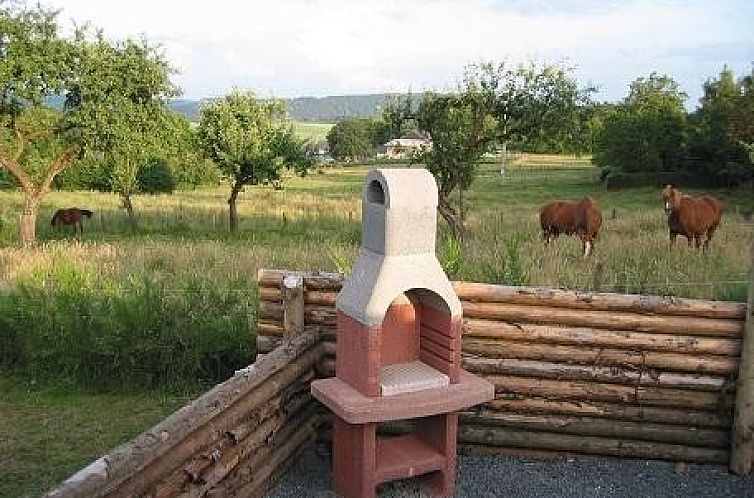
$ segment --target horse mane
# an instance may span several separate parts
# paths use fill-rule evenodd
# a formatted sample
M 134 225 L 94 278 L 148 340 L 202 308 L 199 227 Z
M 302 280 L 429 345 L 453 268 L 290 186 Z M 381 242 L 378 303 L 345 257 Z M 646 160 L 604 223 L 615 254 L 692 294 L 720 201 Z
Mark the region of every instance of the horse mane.
M 80 213 L 88 218 L 91 218 L 93 211 L 85 209 L 79 209 Z

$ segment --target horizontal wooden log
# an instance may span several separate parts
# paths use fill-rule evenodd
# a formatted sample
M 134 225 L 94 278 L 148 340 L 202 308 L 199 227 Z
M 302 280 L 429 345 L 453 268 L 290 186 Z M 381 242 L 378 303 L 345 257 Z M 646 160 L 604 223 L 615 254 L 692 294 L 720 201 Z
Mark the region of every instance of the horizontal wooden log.
M 514 395 L 508 397 L 504 394 L 499 394 L 495 399 L 483 405 L 485 409 L 490 410 L 529 414 L 548 414 L 595 417 L 618 420 L 671 424 L 685 426 L 716 428 L 729 430 L 731 422 L 730 414 L 714 412 L 693 410 L 682 408 L 669 408 L 589 401 L 557 400 L 533 397 L 527 398 Z
M 644 332 L 718 337 L 741 338 L 744 323 L 740 320 L 715 319 L 680 316 L 668 316 L 646 315 L 624 312 L 583 310 L 519 305 L 503 303 L 474 303 L 462 301 L 464 317 L 471 318 L 540 324 L 552 324 L 581 327 L 587 327 Z
M 260 269 L 257 273 L 257 282 L 260 287 L 268 287 L 279 288 L 285 276 L 291 274 L 297 274 L 303 276 L 305 288 L 309 290 L 328 291 L 340 291 L 344 280 L 344 276 L 338 273 L 324 272 L 297 271 Z
M 719 392 L 733 387 L 732 383 L 728 382 L 726 378 L 697 374 L 688 374 L 612 366 L 608 367 L 564 364 L 539 361 L 514 359 L 499 359 L 466 357 L 462 360 L 464 368 L 471 372 L 481 374 L 497 374 L 565 380 L 581 380 L 643 386 L 667 387 L 702 391 Z
M 484 378 L 494 384 L 497 392 L 531 397 L 568 400 L 602 401 L 606 402 L 712 411 L 729 411 L 733 397 L 716 393 L 650 387 L 634 386 L 581 381 L 563 381 L 499 375 L 488 375 Z
M 530 306 L 517 304 L 462 301 L 464 316 L 468 318 L 508 322 L 512 324 L 523 323 L 618 330 L 687 336 L 723 337 L 740 339 L 744 321 L 737 319 L 709 318 L 678 315 L 644 315 L 639 313 L 597 310 L 586 310 L 538 306 Z M 322 321 L 327 320 L 331 322 L 333 318 L 325 309 L 334 305 L 337 294 L 317 291 L 306 291 L 305 296 L 306 305 L 321 305 Z M 280 303 L 281 297 L 279 289 L 259 288 L 260 300 L 269 302 Z
M 334 327 L 336 324 L 337 314 L 334 308 L 325 306 L 308 305 L 305 310 L 305 323 L 309 325 L 322 325 Z M 283 305 L 277 302 L 261 301 L 259 304 L 259 319 L 271 323 L 282 325 L 283 321 Z
M 460 300 L 475 302 L 494 302 L 534 306 L 543 306 L 587 310 L 615 311 L 648 314 L 688 316 L 744 320 L 746 303 L 702 300 L 662 296 L 608 293 L 529 287 L 499 285 L 456 281 L 452 284 Z M 306 288 L 310 290 L 340 292 L 345 276 L 334 273 L 312 272 L 296 272 L 303 274 Z M 257 279 L 259 287 L 279 288 L 284 276 L 290 272 L 282 270 L 259 270 Z
M 230 379 L 217 386 L 147 431 L 102 457 L 80 471 L 47 494 L 56 497 L 71 497 L 84 496 L 99 497 L 124 487 L 124 481 L 134 478 L 150 465 L 166 455 L 162 460 L 171 460 L 169 453 L 176 445 L 193 441 L 187 437 L 212 419 L 227 412 L 229 408 L 258 388 L 267 384 L 270 378 L 291 366 L 292 360 L 312 350 L 311 363 L 315 362 L 321 353 L 315 346 L 320 338 L 315 334 L 304 334 L 291 341 L 286 348 L 268 355 L 265 360 L 238 372 Z M 296 377 L 310 366 L 300 369 L 303 363 L 293 363 L 291 369 L 284 374 Z M 188 448 L 186 454 L 193 453 Z
M 495 302 L 520 305 L 553 307 L 586 310 L 596 310 L 626 312 L 646 314 L 686 316 L 743 320 L 745 313 L 745 304 L 736 302 L 712 301 L 662 296 L 590 292 L 528 287 L 508 286 L 466 282 L 454 282 L 453 287 L 461 300 L 477 302 Z
M 218 483 L 213 483 L 212 487 L 206 491 L 206 496 L 211 497 L 242 496 L 252 496 L 255 490 L 266 481 L 270 473 L 290 455 L 306 445 L 307 443 L 316 439 L 316 435 L 320 422 L 320 417 L 315 413 L 307 415 L 309 417 L 289 421 L 280 432 L 276 434 L 264 445 L 238 465 Z
M 465 319 L 463 329 L 464 337 L 497 339 L 538 343 L 580 346 L 596 346 L 647 351 L 653 351 L 705 355 L 720 355 L 737 357 L 740 353 L 741 339 L 702 337 L 687 335 L 655 334 L 622 330 L 613 330 L 583 327 L 572 327 L 518 323 L 509 323 L 489 320 L 473 319 Z
M 337 293 L 322 291 L 312 291 L 308 290 L 304 292 L 304 300 L 306 304 L 327 306 L 334 307 L 337 296 Z M 282 293 L 279 288 L 259 287 L 258 292 L 260 302 L 274 302 L 278 303 L 282 302 Z
M 727 376 L 736 375 L 739 360 L 733 357 L 717 356 L 699 356 L 649 351 L 635 351 L 603 348 L 537 344 L 512 341 L 466 338 L 463 342 L 463 352 L 468 356 L 478 356 L 494 358 L 511 358 L 592 365 L 611 366 L 629 366 L 666 371 L 686 372 Z
M 565 434 L 529 431 L 505 428 L 468 424 L 459 426 L 459 442 L 494 446 L 561 451 L 589 454 L 648 459 L 653 459 L 702 463 L 716 463 L 721 464 L 727 462 L 729 454 L 728 450 L 665 443 Z
M 587 417 L 574 417 L 554 415 L 534 415 L 498 412 L 483 409 L 473 413 L 467 412 L 461 414 L 460 420 L 461 424 L 480 425 L 488 425 L 539 432 L 545 432 L 660 442 L 724 449 L 730 446 L 730 432 L 726 430 L 641 422 L 615 420 Z
M 262 335 L 267 336 L 278 337 L 282 339 L 284 335 L 284 327 L 280 324 L 272 322 L 262 321 L 258 321 L 256 325 L 257 335 Z

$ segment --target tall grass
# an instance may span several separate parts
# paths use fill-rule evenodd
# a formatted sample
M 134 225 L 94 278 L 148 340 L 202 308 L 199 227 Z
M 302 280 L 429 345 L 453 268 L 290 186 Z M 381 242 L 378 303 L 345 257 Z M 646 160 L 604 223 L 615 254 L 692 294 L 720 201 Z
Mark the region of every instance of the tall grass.
M 60 252 L 54 251 L 50 266 L 39 266 L 19 276 L 15 285 L 0 296 L 0 361 L 6 369 L 31 379 L 65 381 L 92 388 L 126 390 L 217 381 L 228 377 L 236 367 L 252 360 L 253 347 L 249 339 L 250 325 L 255 317 L 254 304 L 247 293 L 239 293 L 229 286 L 215 287 L 197 279 L 185 278 L 180 289 L 172 288 L 173 282 L 154 277 L 152 273 L 138 272 L 116 279 L 102 275 L 87 265 L 79 265 Z

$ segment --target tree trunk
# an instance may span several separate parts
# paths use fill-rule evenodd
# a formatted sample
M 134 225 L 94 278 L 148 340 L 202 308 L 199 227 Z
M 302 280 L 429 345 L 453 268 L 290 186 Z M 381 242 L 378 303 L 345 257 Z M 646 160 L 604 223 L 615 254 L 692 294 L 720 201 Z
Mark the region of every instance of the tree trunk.
M 503 175 L 505 174 L 507 155 L 507 141 L 503 141 L 502 146 L 501 157 L 500 170 L 500 174 Z
M 129 222 L 131 229 L 132 233 L 136 233 L 138 227 L 134 209 L 131 201 L 130 194 L 122 194 L 122 198 L 123 206 L 126 210 L 129 218 Z
M 452 234 L 457 240 L 463 240 L 465 233 L 463 221 L 459 213 L 452 207 L 447 199 L 440 197 L 438 204 L 438 211 L 448 224 Z
M 234 184 L 231 191 L 231 194 L 228 200 L 229 208 L 229 225 L 231 233 L 236 233 L 238 230 L 238 226 L 239 222 L 237 210 L 237 199 L 241 189 L 241 186 L 237 184 Z
M 40 198 L 31 193 L 27 192 L 25 198 L 23 211 L 20 217 L 19 232 L 21 245 L 25 247 L 35 244 L 36 239 L 36 220 L 37 220 Z

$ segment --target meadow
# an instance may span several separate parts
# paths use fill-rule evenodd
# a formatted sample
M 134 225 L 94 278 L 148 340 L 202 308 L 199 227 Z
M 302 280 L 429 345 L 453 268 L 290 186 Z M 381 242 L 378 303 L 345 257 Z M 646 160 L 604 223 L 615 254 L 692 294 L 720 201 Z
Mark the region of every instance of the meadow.
M 38 224 L 39 245 L 31 250 L 16 247 L 16 216 L 23 200 L 19 192 L 0 191 L 0 331 L 0 442 L 0 470 L 15 486 L 37 472 L 39 461 L 54 462 L 44 475 L 24 482 L 23 493 L 36 494 L 119 441 L 123 441 L 176 408 L 184 398 L 225 377 L 254 359 L 254 328 L 257 306 L 255 279 L 258 268 L 309 269 L 348 272 L 360 243 L 360 187 L 368 166 L 326 168 L 303 178 L 287 177 L 282 190 L 250 186 L 239 199 L 240 233 L 227 234 L 227 188 L 213 188 L 134 198 L 140 228 L 133 234 L 116 195 L 92 192 L 53 192 L 45 199 Z M 501 177 L 497 163 L 484 164 L 468 196 L 468 238 L 461 247 L 448 237 L 443 220 L 439 220 L 438 256 L 451 278 L 498 283 L 667 295 L 745 301 L 754 196 L 749 192 L 716 191 L 728 210 L 707 254 L 686 248 L 684 240 L 671 251 L 658 187 L 607 192 L 597 182 L 599 171 L 581 158 L 524 155 L 516 158 Z M 549 199 L 576 199 L 588 193 L 601 204 L 605 221 L 592 258 L 583 259 L 577 238 L 562 238 L 545 248 L 538 229 L 538 208 Z M 55 209 L 72 205 L 94 210 L 82 236 L 52 229 L 48 221 Z M 40 432 L 81 449 L 56 459 L 61 447 L 32 443 Z M 86 413 L 70 414 L 80 397 L 90 400 Z M 108 424 L 98 423 L 97 410 L 108 411 Z M 35 413 L 21 429 L 18 422 L 29 409 Z M 97 422 L 97 431 L 85 430 Z M 117 416 L 107 406 L 116 406 Z
M 293 121 L 293 125 L 294 133 L 300 138 L 308 141 L 317 142 L 325 140 L 328 132 L 335 125 L 331 123 L 319 123 L 300 121 Z

